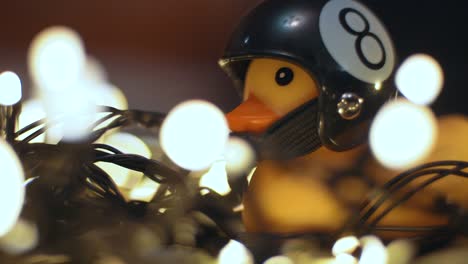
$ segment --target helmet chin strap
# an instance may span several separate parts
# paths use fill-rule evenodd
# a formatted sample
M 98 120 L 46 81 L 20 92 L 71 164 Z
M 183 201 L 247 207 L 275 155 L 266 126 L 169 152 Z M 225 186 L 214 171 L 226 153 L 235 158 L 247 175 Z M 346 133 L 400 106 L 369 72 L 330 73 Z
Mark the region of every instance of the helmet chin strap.
M 234 133 L 233 135 L 239 136 L 245 139 L 251 143 L 256 151 L 260 160 L 283 160 L 292 159 L 307 154 L 316 150 L 322 145 L 318 133 L 318 99 L 314 99 L 306 103 L 292 111 L 274 123 L 263 133 L 258 135 L 247 133 Z

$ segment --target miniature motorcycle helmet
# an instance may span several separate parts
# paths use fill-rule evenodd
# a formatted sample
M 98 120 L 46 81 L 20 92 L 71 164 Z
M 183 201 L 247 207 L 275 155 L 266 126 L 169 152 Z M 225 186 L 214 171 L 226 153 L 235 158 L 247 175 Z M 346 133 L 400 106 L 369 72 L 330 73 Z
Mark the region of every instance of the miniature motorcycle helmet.
M 395 89 L 391 81 L 396 61 L 395 53 L 392 41 L 387 31 L 376 15 L 362 3 L 352 0 L 266 0 L 245 16 L 232 35 L 219 64 L 230 77 L 242 96 L 245 77 L 250 61 L 257 58 L 275 58 L 285 60 L 301 66 L 317 83 L 319 94 L 317 104 L 309 103 L 301 106 L 313 121 L 317 140 L 321 145 L 336 151 L 348 150 L 364 142 L 367 138 L 370 122 L 381 105 L 395 95 Z

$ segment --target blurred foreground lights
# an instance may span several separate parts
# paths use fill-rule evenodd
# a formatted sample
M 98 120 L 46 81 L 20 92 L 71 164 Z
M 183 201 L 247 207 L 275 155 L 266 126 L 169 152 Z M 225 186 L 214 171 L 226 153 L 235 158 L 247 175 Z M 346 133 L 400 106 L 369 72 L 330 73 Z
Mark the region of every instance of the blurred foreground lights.
M 129 133 L 119 132 L 118 133 L 114 133 L 105 138 L 104 143 L 113 147 L 119 150 L 124 153 L 131 154 L 136 154 L 147 158 L 151 158 L 151 152 L 148 146 L 139 138 Z M 141 181 L 143 177 L 143 173 L 125 168 L 109 162 L 98 162 L 95 164 L 105 171 L 120 188 L 131 189 L 137 186 L 137 184 Z M 136 194 L 137 197 L 142 195 Z
M 244 140 L 238 137 L 230 137 L 227 143 L 227 145 L 224 153 L 224 157 L 226 161 L 226 168 L 228 175 L 236 177 L 248 173 L 250 169 L 254 166 L 255 160 L 255 153 L 252 147 Z
M 266 260 L 263 264 L 294 264 L 294 263 L 289 257 L 285 256 L 275 256 Z
M 224 195 L 228 194 L 231 190 L 228 181 L 226 170 L 226 163 L 223 159 L 218 161 L 214 162 L 208 172 L 201 176 L 199 183 L 199 187 L 205 187 L 213 190 L 219 194 Z
M 335 257 L 336 256 L 343 253 L 353 253 L 360 245 L 360 243 L 358 239 L 354 236 L 348 236 L 339 239 L 336 241 L 332 248 L 332 253 Z
M 39 233 L 37 228 L 34 224 L 22 219 L 19 219 L 10 231 L 6 234 L 0 238 L 0 248 L 4 251 L 10 254 L 21 254 L 29 251 L 33 249 L 37 246 L 39 239 Z
M 170 111 L 163 123 L 160 132 L 160 140 L 162 148 L 170 159 L 180 167 L 190 170 L 201 170 L 209 167 L 217 158 L 223 154 L 228 138 L 229 130 L 223 112 L 214 105 L 208 102 L 199 100 L 189 100 L 178 105 Z
M 252 254 L 249 251 L 244 245 L 236 241 L 232 240 L 230 240 L 225 246 L 225 247 L 220 250 L 218 257 L 218 264 L 253 264 L 254 262 Z
M 410 167 L 427 157 L 430 153 L 435 143 L 437 131 L 435 116 L 429 108 L 413 104 L 403 99 L 399 99 L 391 102 L 383 106 L 377 114 L 371 126 L 370 133 L 370 144 L 373 154 L 380 163 L 391 169 L 405 169 Z
M 21 84 L 20 78 L 15 73 L 10 71 L 7 71 L 0 74 L 0 104 L 8 106 L 9 105 L 13 105 L 20 101 L 21 97 L 22 97 Z
M 65 89 L 71 84 L 76 82 L 85 65 L 86 57 L 82 41 L 79 35 L 71 29 L 63 26 L 53 26 L 41 31 L 33 40 L 31 44 L 28 56 L 28 64 L 30 72 L 36 84 L 40 89 L 51 90 L 58 90 Z
M 55 141 L 62 139 L 65 141 L 73 142 L 80 141 L 86 138 L 91 131 L 91 125 L 96 120 L 97 112 L 97 107 L 90 95 L 91 91 L 81 83 L 77 83 L 70 87 L 70 89 L 59 91 L 50 91 L 42 95 L 42 99 L 48 120 L 49 129 L 47 132 L 47 136 L 52 138 Z
M 422 54 L 416 54 L 405 60 L 397 71 L 395 81 L 398 88 L 403 95 L 411 101 L 417 104 L 427 105 L 433 102 L 437 97 L 441 91 L 443 84 L 443 80 L 444 78 L 442 68 L 435 59 L 428 55 Z
M 0 169 L 1 167 L 0 177 L 0 237 L 4 235 L 10 231 L 16 223 L 23 206 L 25 192 L 24 189 L 24 173 L 20 161 L 13 150 L 7 142 L 0 138 Z
M 360 238 L 360 242 L 362 246 L 362 251 L 361 256 L 359 260 L 359 264 L 387 264 L 387 252 L 385 247 L 381 241 L 377 237 L 373 236 L 365 236 Z

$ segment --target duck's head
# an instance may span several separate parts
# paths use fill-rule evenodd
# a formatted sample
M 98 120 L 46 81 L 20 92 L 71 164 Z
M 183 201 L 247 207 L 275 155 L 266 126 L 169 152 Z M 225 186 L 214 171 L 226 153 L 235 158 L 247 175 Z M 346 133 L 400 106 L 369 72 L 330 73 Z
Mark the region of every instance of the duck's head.
M 222 67 L 232 79 L 244 101 L 235 109 L 226 115 L 232 131 L 250 133 L 257 136 L 261 145 L 276 153 L 282 153 L 278 157 L 289 158 L 306 154 L 322 146 L 337 151 L 348 150 L 366 141 L 370 121 L 382 104 L 396 93 L 390 81 L 394 69 L 395 59 L 393 44 L 386 30 L 379 20 L 368 8 L 356 1 L 333 0 L 329 1 L 321 0 L 266 0 L 245 17 L 231 37 L 223 57 L 219 62 Z

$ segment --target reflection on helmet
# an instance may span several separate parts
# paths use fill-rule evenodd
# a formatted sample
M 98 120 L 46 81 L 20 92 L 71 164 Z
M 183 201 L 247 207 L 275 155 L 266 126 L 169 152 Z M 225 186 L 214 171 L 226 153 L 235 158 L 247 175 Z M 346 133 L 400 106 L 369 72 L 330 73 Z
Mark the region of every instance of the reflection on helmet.
M 309 118 L 315 122 L 314 128 L 318 131 L 308 132 L 321 144 L 330 149 L 340 151 L 352 148 L 366 140 L 370 121 L 382 104 L 396 93 L 391 81 L 395 63 L 395 55 L 392 41 L 382 23 L 366 6 L 354 0 L 333 0 L 329 1 L 319 0 L 267 0 L 254 9 L 245 17 L 232 35 L 224 54 L 219 63 L 232 79 L 238 91 L 242 96 L 245 77 L 250 61 L 257 58 L 274 58 L 288 61 L 300 66 L 317 82 L 319 90 L 318 107 L 309 102 L 297 108 L 310 106 L 315 108 L 316 115 Z M 279 123 L 286 123 L 290 115 L 286 115 Z M 310 115 L 312 111 L 302 111 Z

